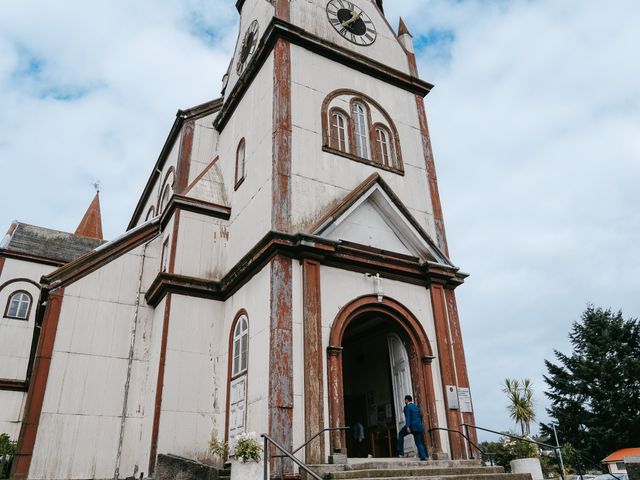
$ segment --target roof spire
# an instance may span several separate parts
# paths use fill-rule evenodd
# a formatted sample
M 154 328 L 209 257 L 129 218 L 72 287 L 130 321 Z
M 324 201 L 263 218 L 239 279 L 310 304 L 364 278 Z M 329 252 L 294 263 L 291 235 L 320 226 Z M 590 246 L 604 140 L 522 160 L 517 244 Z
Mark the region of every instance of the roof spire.
M 92 238 L 99 240 L 104 240 L 103 238 L 99 192 L 99 183 L 95 185 L 96 190 L 96 194 L 94 198 L 77 228 L 75 234 L 83 237 Z
M 412 36 L 412 35 L 409 31 L 402 17 L 400 17 L 398 31 L 398 36 L 401 36 L 406 34 Z
M 398 32 L 398 39 L 407 51 L 411 53 L 414 53 L 413 37 L 409 31 L 404 21 L 401 16 L 399 23 Z

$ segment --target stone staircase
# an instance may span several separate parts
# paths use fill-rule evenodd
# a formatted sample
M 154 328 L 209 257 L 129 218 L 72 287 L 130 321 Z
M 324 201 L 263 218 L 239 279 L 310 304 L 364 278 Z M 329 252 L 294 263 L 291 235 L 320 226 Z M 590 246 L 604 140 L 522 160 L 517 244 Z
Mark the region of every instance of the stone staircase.
M 502 467 L 490 467 L 482 466 L 479 460 L 438 460 L 423 462 L 406 459 L 349 459 L 349 463 L 345 465 L 321 465 L 309 466 L 313 471 L 326 480 L 469 480 L 531 480 L 531 476 L 527 474 L 507 474 Z M 310 480 L 310 476 L 305 477 Z

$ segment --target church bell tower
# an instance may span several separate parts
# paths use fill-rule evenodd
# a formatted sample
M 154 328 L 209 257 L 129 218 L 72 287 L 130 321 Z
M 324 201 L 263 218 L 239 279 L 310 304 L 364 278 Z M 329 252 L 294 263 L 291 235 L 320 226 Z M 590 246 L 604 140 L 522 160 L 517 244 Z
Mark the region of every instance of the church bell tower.
M 456 430 L 474 422 L 468 379 L 454 290 L 467 277 L 450 261 L 424 102 L 433 85 L 419 79 L 411 34 L 402 19 L 396 32 L 385 17 L 382 0 L 239 0 L 240 24 L 239 40 L 224 85 L 224 105 L 214 124 L 222 137 L 233 137 L 229 151 L 242 144 L 243 184 L 233 192 L 234 202 L 251 206 L 241 214 L 252 218 L 244 224 L 256 229 L 256 240 L 271 231 L 284 235 L 310 235 L 302 244 L 313 247 L 314 253 L 276 254 L 269 261 L 270 293 L 270 321 L 268 395 L 268 431 L 285 447 L 295 446 L 294 431 L 304 431 L 306 438 L 328 425 L 338 428 L 349 422 L 350 396 L 345 392 L 346 350 L 344 337 L 331 335 L 342 307 L 363 296 L 371 281 L 362 279 L 365 272 L 393 290 L 401 285 L 420 285 L 422 306 L 401 303 L 418 323 L 401 339 L 407 346 L 410 377 L 404 389 L 412 389 L 425 411 L 429 429 L 443 427 Z M 327 455 L 349 455 L 346 435 L 334 431 L 325 442 L 307 447 L 307 461 L 323 462 Z M 428 442 L 433 454 L 461 458 L 469 454 L 459 435 L 436 432 Z M 238 179 L 237 166 L 229 168 L 226 176 Z M 407 259 L 414 262 L 411 273 L 401 265 Z M 356 273 L 363 288 L 349 281 Z M 333 290 L 346 281 L 340 296 Z M 376 295 L 382 305 L 388 299 L 383 295 Z M 329 299 L 344 296 L 335 304 Z M 402 326 L 389 324 L 390 331 Z

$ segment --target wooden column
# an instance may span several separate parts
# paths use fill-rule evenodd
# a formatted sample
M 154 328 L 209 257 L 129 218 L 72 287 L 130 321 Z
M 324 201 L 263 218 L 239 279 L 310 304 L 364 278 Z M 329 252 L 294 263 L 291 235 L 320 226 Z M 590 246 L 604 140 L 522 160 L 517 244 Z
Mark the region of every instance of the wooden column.
M 324 429 L 323 376 L 321 310 L 320 264 L 316 261 L 303 260 L 303 331 L 304 353 L 304 394 L 305 416 L 305 434 L 307 438 Z M 315 464 L 325 463 L 325 447 L 324 434 L 306 447 L 305 457 L 306 463 Z
M 292 298 L 292 259 L 277 254 L 272 260 L 270 265 L 271 271 L 271 307 L 270 324 L 271 324 L 269 364 L 269 432 L 271 437 L 286 449 L 291 451 L 292 447 L 293 413 L 293 371 Z M 285 473 L 289 473 L 292 468 L 291 462 L 286 462 Z M 277 464 L 273 463 L 272 468 Z
M 447 398 L 447 386 L 453 386 L 457 387 L 454 356 L 450 339 L 450 334 L 445 293 L 443 286 L 434 284 L 430 288 L 438 348 L 438 357 L 441 371 L 442 383 L 446 412 L 447 424 L 447 428 L 454 430 L 462 431 L 461 423 L 461 418 L 459 410 L 451 410 Z M 451 432 L 449 436 L 452 458 L 455 459 L 461 459 L 465 457 L 465 448 L 462 436 Z
M 49 294 L 37 348 L 33 373 L 30 381 L 27 399 L 17 447 L 17 452 L 12 467 L 10 478 L 16 480 L 26 480 L 28 476 L 39 425 L 52 358 L 64 293 L 64 288 Z
M 343 400 L 344 396 L 343 391 L 342 347 L 336 346 L 329 346 L 327 351 L 329 387 L 330 425 L 331 428 L 344 427 L 345 417 Z M 343 439 L 344 435 L 342 431 L 333 431 L 331 434 L 331 454 L 338 453 L 346 454 L 346 443 Z
M 458 388 L 470 388 L 470 385 L 468 373 L 460 323 L 458 312 L 456 299 L 454 290 L 446 288 L 445 292 L 451 336 L 451 340 L 455 363 L 458 383 Z M 462 413 L 464 423 L 471 425 L 475 425 L 475 417 L 473 412 L 469 413 Z M 470 438 L 474 443 L 478 444 L 477 433 L 476 429 L 469 429 Z

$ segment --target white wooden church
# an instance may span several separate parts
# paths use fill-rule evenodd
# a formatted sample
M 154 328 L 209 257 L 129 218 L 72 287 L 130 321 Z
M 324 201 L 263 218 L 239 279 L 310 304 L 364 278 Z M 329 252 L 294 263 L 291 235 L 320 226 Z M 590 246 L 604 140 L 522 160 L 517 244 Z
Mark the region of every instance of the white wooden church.
M 433 458 L 465 458 L 470 454 L 461 436 L 447 432 L 475 422 L 454 291 L 466 277 L 449 258 L 424 101 L 432 86 L 418 77 L 411 35 L 402 20 L 396 32 L 384 17 L 382 0 L 237 0 L 240 22 L 238 44 L 223 83 L 222 97 L 178 113 L 133 213 L 125 234 L 106 243 L 102 238 L 99 198 L 95 198 L 74 235 L 14 221 L 0 246 L 0 429 L 19 442 L 11 477 L 15 479 L 103 479 L 153 476 L 158 455 L 168 453 L 196 459 L 206 454 L 211 436 L 233 440 L 241 432 L 267 433 L 291 451 L 322 429 L 361 425 L 363 429 L 325 432 L 298 455 L 311 465 L 353 456 L 394 457 L 394 440 L 402 418 L 403 397 L 411 393 L 424 413 L 428 451 Z

